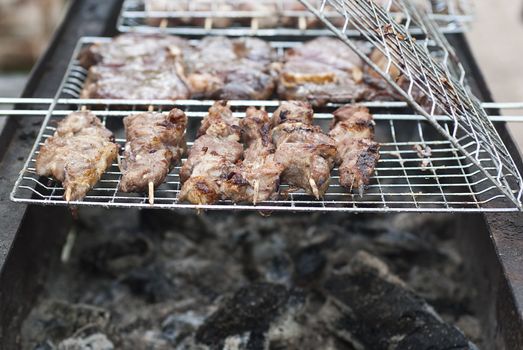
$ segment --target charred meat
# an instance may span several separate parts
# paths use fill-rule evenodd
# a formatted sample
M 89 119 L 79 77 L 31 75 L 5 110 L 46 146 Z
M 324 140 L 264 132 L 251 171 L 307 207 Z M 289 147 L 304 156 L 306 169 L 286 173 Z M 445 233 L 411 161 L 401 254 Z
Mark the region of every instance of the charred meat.
M 302 189 L 319 199 L 328 189 L 330 178 L 330 174 L 336 154 L 336 148 L 334 140 L 323 132 L 320 127 L 312 125 L 313 110 L 307 102 L 283 102 L 273 115 L 274 128 L 272 132 L 273 141 L 276 147 L 275 161 L 282 164 L 284 168 L 282 175 L 282 183 L 288 184 L 292 189 L 297 188 Z
M 277 198 L 278 194 L 280 176 L 283 170 L 283 165 L 275 161 L 275 147 L 271 138 L 271 120 L 267 112 L 251 107 L 246 110 L 246 117 L 240 121 L 243 141 L 247 147 L 244 153 L 244 159 L 242 163 L 234 167 L 229 174 L 227 180 L 223 183 L 222 188 L 225 197 L 237 202 L 249 202 L 255 204 L 259 202 Z
M 271 96 L 275 88 L 275 79 L 272 72 L 271 67 L 275 59 L 274 51 L 267 42 L 256 38 L 241 38 L 232 40 L 224 37 L 206 37 L 198 43 L 192 54 L 186 58 L 188 69 L 187 80 L 194 98 L 231 99 L 266 99 Z
M 236 162 L 241 159 L 243 152 L 243 147 L 240 142 L 240 133 L 239 118 L 234 117 L 230 109 L 225 101 L 217 101 L 209 110 L 208 115 L 204 118 L 196 140 L 190 150 L 189 155 L 180 172 L 180 179 L 183 186 L 179 195 L 179 201 L 188 201 L 194 204 L 212 204 L 221 199 L 222 195 L 221 187 Z
M 347 105 L 340 108 L 334 112 L 334 121 L 329 135 L 336 141 L 338 151 L 338 155 L 336 160 L 339 166 L 340 180 L 341 186 L 350 189 L 357 188 L 362 195 L 364 189 L 369 183 L 380 156 L 379 151 L 380 147 L 378 143 L 374 141 L 374 120 L 368 109 L 365 107 L 354 105 Z
M 151 112 L 132 115 L 124 118 L 127 142 L 125 146 L 124 157 L 121 163 L 122 178 L 120 185 L 120 189 L 125 192 L 146 192 L 151 182 L 156 189 L 165 179 L 172 166 L 180 160 L 186 148 L 185 133 L 187 118 L 183 111 L 174 108 L 168 114 Z
M 62 183 L 65 191 L 64 196 L 67 202 L 83 199 L 87 193 L 100 179 L 102 175 L 118 155 L 118 147 L 113 141 L 113 134 L 103 126 L 101 122 L 95 115 L 88 111 L 73 112 L 59 123 L 54 135 L 46 140 L 39 153 L 36 160 L 36 173 L 41 176 L 51 176 Z

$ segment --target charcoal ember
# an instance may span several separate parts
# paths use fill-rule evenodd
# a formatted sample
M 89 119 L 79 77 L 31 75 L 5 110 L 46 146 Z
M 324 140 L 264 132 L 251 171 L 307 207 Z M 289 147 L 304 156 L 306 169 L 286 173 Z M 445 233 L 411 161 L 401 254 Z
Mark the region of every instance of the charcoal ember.
M 103 334 L 99 333 L 95 333 L 84 337 L 73 337 L 63 340 L 58 346 L 58 350 L 113 350 L 114 346 L 112 342 Z
M 175 291 L 175 287 L 169 279 L 167 278 L 163 269 L 158 266 L 152 266 L 154 267 L 141 268 L 135 269 L 131 271 L 122 278 L 121 282 L 130 288 L 131 292 L 144 298 L 147 302 L 154 303 L 162 302 L 167 300 L 172 296 Z
M 240 287 L 245 281 L 242 266 L 238 264 L 233 258 L 222 252 L 212 251 L 212 247 L 203 245 L 199 255 L 190 256 L 186 258 L 176 259 L 171 259 L 165 266 L 165 272 L 168 279 L 176 286 L 185 286 L 184 294 L 188 296 L 195 295 L 199 295 L 208 302 L 213 301 L 223 294 Z M 220 263 L 215 263 L 220 260 Z
M 398 256 L 405 256 L 405 254 L 413 255 L 424 254 L 430 254 L 433 250 L 429 243 L 419 236 L 406 231 L 401 231 L 392 229 L 380 234 L 372 240 L 377 251 L 382 254 Z
M 320 245 L 311 245 L 301 249 L 293 256 L 294 270 L 294 281 L 297 286 L 306 286 L 314 283 L 319 279 L 327 263 L 327 259 L 325 255 L 322 251 Z
M 106 309 L 84 304 L 73 304 L 61 301 L 51 300 L 46 300 L 37 308 L 32 311 L 31 324 L 24 325 L 22 332 L 24 338 L 29 339 L 29 343 L 38 344 L 44 349 L 51 344 L 56 344 L 61 341 L 72 336 L 86 328 L 102 331 L 106 330 L 109 324 L 111 313 Z
M 80 254 L 80 261 L 84 267 L 95 272 L 99 272 L 114 276 L 117 276 L 133 268 L 142 266 L 151 259 L 153 246 L 151 242 L 146 237 L 132 237 L 98 243 L 83 250 Z
M 268 330 L 270 322 L 277 316 L 282 306 L 286 303 L 289 296 L 287 290 L 284 286 L 270 283 L 254 283 L 238 290 L 232 297 L 227 299 L 216 312 L 206 319 L 205 323 L 196 331 L 196 340 L 200 343 L 209 345 L 224 344 L 225 339 L 233 335 L 239 335 L 246 332 L 251 332 L 256 337 L 258 337 L 257 333 L 264 332 Z
M 176 313 L 168 316 L 162 323 L 162 329 L 163 337 L 169 341 L 173 345 L 179 344 L 184 338 L 191 337 L 194 332 L 205 322 L 205 315 L 197 313 L 191 310 L 183 313 Z
M 331 299 L 323 313 L 324 321 L 333 333 L 359 347 L 374 349 L 424 349 L 428 350 L 465 349 L 476 349 L 457 328 L 443 322 L 431 307 L 407 287 L 404 282 L 390 273 L 387 266 L 377 258 L 365 252 L 359 252 L 348 265 L 330 277 L 326 282 L 324 287 L 327 294 Z

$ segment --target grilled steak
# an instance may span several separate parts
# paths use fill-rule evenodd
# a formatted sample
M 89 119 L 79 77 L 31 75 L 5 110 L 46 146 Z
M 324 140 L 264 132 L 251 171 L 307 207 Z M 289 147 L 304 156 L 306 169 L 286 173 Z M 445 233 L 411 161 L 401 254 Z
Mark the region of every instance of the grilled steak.
M 374 141 L 374 121 L 372 116 L 367 108 L 355 105 L 347 105 L 340 108 L 334 112 L 334 121 L 329 134 L 336 142 L 338 153 L 336 161 L 339 166 L 340 182 L 342 186 L 351 190 L 356 187 L 362 195 L 364 187 L 369 184 L 380 156 L 379 151 L 380 145 Z
M 279 76 L 278 93 L 281 99 L 307 100 L 315 105 L 322 105 L 328 102 L 344 102 L 362 99 L 366 93 L 366 86 L 363 82 L 362 63 L 359 57 L 349 48 L 341 43 L 338 39 L 322 37 L 308 42 L 302 46 L 288 50 L 285 55 L 285 60 Z
M 255 204 L 259 202 L 277 198 L 279 185 L 280 176 L 283 170 L 283 165 L 275 161 L 275 148 L 271 138 L 271 120 L 266 112 L 252 107 L 247 109 L 245 118 L 241 120 L 240 125 L 242 129 L 242 136 L 244 143 L 247 147 L 244 153 L 244 159 L 242 163 L 233 167 L 222 187 L 223 192 L 225 197 L 237 202 L 250 202 Z
M 99 119 L 89 111 L 73 112 L 59 123 L 54 135 L 46 140 L 39 153 L 36 160 L 36 173 L 41 176 L 51 176 L 62 183 L 65 191 L 64 197 L 67 201 L 83 199 L 87 193 L 100 179 L 102 175 L 117 157 L 118 153 L 118 146 L 112 142 L 113 136 L 111 132 L 104 127 Z
M 241 38 L 232 40 L 224 37 L 207 37 L 200 41 L 191 55 L 185 59 L 188 66 L 188 81 L 194 98 L 229 99 L 268 99 L 272 94 L 275 87 L 275 80 L 271 73 L 271 64 L 275 60 L 274 51 L 267 42 L 254 38 Z
M 198 133 L 198 137 L 189 151 L 189 155 L 180 172 L 180 178 L 183 185 L 179 195 L 179 201 L 188 201 L 195 204 L 212 204 L 221 199 L 222 195 L 221 187 L 236 162 L 242 158 L 243 148 L 240 142 L 240 132 L 239 119 L 233 116 L 225 101 L 218 101 L 209 109 L 209 113 L 202 122 L 202 126 Z
M 294 188 L 300 188 L 319 199 L 328 188 L 331 172 L 336 154 L 336 148 L 334 140 L 329 136 L 324 134 L 320 128 L 312 125 L 313 110 L 307 102 L 283 102 L 273 115 L 274 128 L 272 132 L 273 141 L 276 146 L 275 161 L 282 164 L 284 168 L 282 175 L 282 183 L 287 184 Z
M 156 188 L 163 182 L 174 164 L 178 162 L 186 149 L 185 134 L 187 118 L 183 111 L 174 108 L 168 114 L 151 112 L 132 115 L 124 118 L 127 142 L 125 147 L 124 158 L 121 163 L 122 178 L 120 184 L 120 189 L 125 192 L 146 192 L 151 181 Z

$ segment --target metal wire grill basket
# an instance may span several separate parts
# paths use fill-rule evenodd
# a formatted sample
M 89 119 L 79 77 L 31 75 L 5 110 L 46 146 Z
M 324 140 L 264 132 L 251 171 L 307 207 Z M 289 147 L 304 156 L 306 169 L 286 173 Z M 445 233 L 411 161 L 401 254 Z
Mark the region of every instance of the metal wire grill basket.
M 325 35 L 331 33 L 321 26 L 307 10 L 299 6 L 298 0 L 260 0 L 253 2 L 256 6 L 244 6 L 249 1 L 203 0 L 192 1 L 188 0 L 125 0 L 122 9 L 118 22 L 118 29 L 123 32 L 134 31 L 154 32 L 163 31 L 173 34 L 186 35 L 253 35 L 262 36 L 285 35 L 308 35 L 312 36 Z M 465 31 L 473 17 L 473 7 L 470 0 L 417 0 L 415 5 L 427 11 L 435 22 L 440 30 L 445 33 L 456 33 Z M 337 15 L 333 8 L 327 8 L 324 15 L 334 19 Z M 418 34 L 423 32 L 416 24 L 410 28 L 412 34 Z M 357 30 L 351 29 L 347 32 L 353 35 L 358 35 Z M 319 5 L 322 0 L 312 0 L 313 5 Z M 387 7 L 389 0 L 381 0 L 382 5 Z M 397 12 L 396 8 L 392 7 L 391 12 Z

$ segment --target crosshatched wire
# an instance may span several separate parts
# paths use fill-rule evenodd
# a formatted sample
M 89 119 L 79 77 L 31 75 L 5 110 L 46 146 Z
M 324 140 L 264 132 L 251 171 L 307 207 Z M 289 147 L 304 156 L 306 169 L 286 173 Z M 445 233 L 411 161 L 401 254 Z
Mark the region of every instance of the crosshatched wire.
M 276 211 L 327 211 L 372 212 L 410 211 L 423 212 L 492 211 L 516 211 L 517 207 L 508 205 L 505 195 L 485 177 L 481 175 L 481 171 L 448 140 L 438 133 L 424 120 L 395 120 L 394 115 L 376 113 L 376 136 L 381 144 L 381 157 L 370 185 L 362 197 L 340 186 L 338 170 L 334 169 L 330 186 L 323 200 L 317 200 L 302 192 L 286 193 L 287 188 L 283 186 L 280 200 L 260 203 L 256 206 L 222 201 L 214 205 L 199 206 L 178 202 L 177 198 L 180 188 L 179 176 L 180 164 L 175 167 L 161 186 L 156 189 L 154 206 L 149 204 L 146 194 L 128 194 L 118 190 L 121 177 L 116 161 L 103 176 L 101 180 L 82 202 L 69 202 L 74 205 L 87 206 L 154 208 L 170 209 L 183 208 Z M 99 116 L 105 125 L 115 133 L 116 140 L 120 145 L 124 144 L 122 118 L 129 114 L 147 110 L 149 106 L 146 102 L 125 107 L 122 102 L 116 103 L 79 104 L 77 100 L 58 100 L 56 105 L 51 107 L 33 151 L 20 175 L 11 196 L 13 201 L 49 205 L 67 205 L 63 198 L 64 191 L 61 185 L 50 178 L 40 177 L 35 174 L 35 160 L 43 143 L 55 132 L 57 122 L 71 112 L 85 106 Z M 175 106 L 186 111 L 189 118 L 188 135 L 189 147 L 192 143 L 195 132 L 211 103 L 194 101 L 167 105 L 154 105 L 155 110 L 165 111 Z M 315 115 L 315 123 L 326 128 L 330 122 L 333 107 Z M 237 116 L 243 117 L 248 104 L 243 101 L 232 101 L 232 108 Z M 480 154 L 484 166 L 491 170 L 495 170 L 495 163 L 483 149 Z M 277 104 L 267 106 L 262 103 L 270 113 L 276 108 Z M 442 123 L 443 128 L 450 128 L 451 123 Z M 256 101 L 250 101 L 249 105 L 256 105 Z
M 330 29 L 405 98 L 408 103 L 419 113 L 425 116 L 432 125 L 475 164 L 479 167 L 487 178 L 491 181 L 517 205 L 521 208 L 522 184 L 521 176 L 513 160 L 479 102 L 457 76 L 451 72 L 448 65 L 437 60 L 429 53 L 427 45 L 418 43 L 409 33 L 409 29 L 414 19 L 419 19 L 408 0 L 391 0 L 389 5 L 402 10 L 400 14 L 393 16 L 371 0 L 323 0 L 319 7 L 307 0 L 300 0 L 309 10 L 318 16 L 323 22 Z M 349 25 L 357 29 L 365 39 L 369 41 L 385 60 L 380 63 L 375 63 L 361 51 L 345 33 Z M 334 7 L 340 16 L 335 22 L 323 15 L 327 5 Z M 438 114 L 446 115 L 451 123 L 451 127 L 447 130 L 437 123 L 434 117 Z M 438 46 L 438 38 L 434 38 L 423 26 L 425 41 Z M 494 169 L 488 169 L 481 158 L 484 151 L 494 163 Z M 438 48 L 450 58 L 453 54 L 443 45 Z M 465 136 L 469 142 L 464 144 L 459 140 Z M 508 182 L 509 174 L 515 181 Z M 343 22 L 340 27 L 333 24 Z
M 308 19 L 312 16 L 308 11 L 292 10 L 284 8 L 282 0 L 276 3 L 277 10 L 260 10 L 224 11 L 217 8 L 216 1 L 208 0 L 211 11 L 196 10 L 193 2 L 189 0 L 179 0 L 179 3 L 186 3 L 186 10 L 182 11 L 159 10 L 151 11 L 146 9 L 145 0 L 125 0 L 118 21 L 118 29 L 123 32 L 134 31 L 154 32 L 163 31 L 175 34 L 206 35 L 210 34 L 229 35 L 259 35 L 263 36 L 282 35 L 309 35 L 313 36 L 330 34 L 328 30 L 307 27 Z M 439 29 L 445 33 L 455 33 L 464 32 L 473 18 L 473 7 L 470 0 L 418 0 L 417 2 L 427 7 L 430 16 Z M 280 13 L 287 18 L 294 19 L 295 27 L 288 26 L 284 27 L 279 26 L 275 28 L 260 28 L 259 21 L 265 18 L 275 18 L 275 12 Z M 233 27 L 221 28 L 215 26 L 214 22 L 224 19 L 242 19 L 241 23 L 236 23 Z M 171 25 L 169 21 L 177 19 L 185 21 L 189 19 L 200 20 L 197 25 L 189 25 L 181 24 Z M 424 32 L 416 26 L 411 26 L 410 31 L 414 35 Z M 158 27 L 162 19 L 167 20 L 166 27 Z M 310 0 L 316 5 L 320 4 L 322 0 Z M 269 0 L 259 0 L 255 2 L 263 4 Z M 350 34 L 358 35 L 357 31 L 351 29 Z M 334 11 L 330 12 L 325 15 L 336 16 Z

